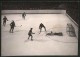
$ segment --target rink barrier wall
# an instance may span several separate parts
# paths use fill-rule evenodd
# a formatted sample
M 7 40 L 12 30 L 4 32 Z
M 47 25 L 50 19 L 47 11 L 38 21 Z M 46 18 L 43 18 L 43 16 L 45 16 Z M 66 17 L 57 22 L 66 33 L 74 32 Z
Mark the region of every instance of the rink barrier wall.
M 66 16 L 78 27 L 78 25 L 66 12 Z
M 1 14 L 22 14 L 24 12 L 27 14 L 65 14 L 66 12 L 66 10 L 3 10 L 2 9 Z

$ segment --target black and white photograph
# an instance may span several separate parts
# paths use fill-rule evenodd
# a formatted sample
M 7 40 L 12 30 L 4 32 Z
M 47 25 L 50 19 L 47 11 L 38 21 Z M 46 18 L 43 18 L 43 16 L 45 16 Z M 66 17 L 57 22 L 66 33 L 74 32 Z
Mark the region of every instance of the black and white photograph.
M 79 2 L 77 1 L 19 1 L 21 2 L 17 1 L 4 1 L 2 2 L 1 3 L 1 56 L 78 56 L 78 35 L 79 19 L 78 21 L 79 17 Z

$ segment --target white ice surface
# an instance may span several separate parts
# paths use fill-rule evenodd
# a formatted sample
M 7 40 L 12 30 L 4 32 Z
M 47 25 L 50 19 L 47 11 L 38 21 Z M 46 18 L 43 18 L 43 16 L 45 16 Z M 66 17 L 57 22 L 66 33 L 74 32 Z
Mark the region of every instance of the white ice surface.
M 2 15 L 1 19 L 2 18 L 5 16 L 7 17 L 9 21 L 7 21 L 5 28 L 1 23 L 1 32 L 2 30 L 1 34 L 2 32 L 1 39 L 1 55 L 4 56 L 16 56 L 20 55 L 18 56 L 22 55 L 26 56 L 31 55 L 29 56 L 38 55 L 54 55 L 52 56 L 57 55 L 78 55 L 78 29 L 76 25 L 72 22 L 69 19 L 65 14 L 26 14 L 26 19 L 24 19 L 26 20 L 22 19 L 22 15 L 20 14 L 5 14 L 7 15 Z M 47 32 L 53 31 L 54 32 L 62 32 L 63 34 L 63 36 L 44 36 L 47 34 L 44 32 L 44 28 L 42 33 L 41 31 L 41 34 L 39 34 L 39 24 L 42 23 L 45 25 L 45 26 L 47 30 Z M 72 23 L 75 29 L 75 30 L 77 37 L 69 37 L 66 32 L 66 27 L 67 23 Z M 15 33 L 9 33 L 10 28 L 9 23 L 10 25 L 11 20 L 14 20 L 16 24 L 16 26 L 18 26 L 23 25 L 20 27 L 15 27 L 14 32 Z M 33 41 L 29 40 L 27 40 L 28 36 L 28 31 L 31 29 L 29 28 L 33 28 L 33 32 L 36 34 L 33 34 Z

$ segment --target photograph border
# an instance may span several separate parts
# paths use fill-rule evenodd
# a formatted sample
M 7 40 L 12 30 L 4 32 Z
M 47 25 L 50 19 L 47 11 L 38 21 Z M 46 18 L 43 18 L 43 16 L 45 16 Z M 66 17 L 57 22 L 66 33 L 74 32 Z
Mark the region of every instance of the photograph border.
M 42 1 L 47 2 L 45 1 L 50 2 L 48 1 L 53 2 L 65 2 L 63 1 L 68 2 L 66 1 L 71 2 L 79 2 L 80 3 L 80 1 L 78 0 L 1 0 L 0 5 L 0 25 L 1 23 L 1 14 L 2 6 L 2 2 L 30 2 L 28 1 L 35 2 L 41 2 L 39 1 L 44 2 Z M 78 56 L 80 56 L 80 50 L 79 47 L 80 49 L 79 43 L 80 45 L 80 38 L 79 40 L 80 34 L 79 35 L 80 30 L 78 33 Z M 1 31 L 1 24 L 0 26 L 0 31 Z M 45 56 L 47 57 L 51 56 L 50 54 L 49 56 Z M 1 32 L 0 32 L 0 36 L 1 36 Z M 1 39 L 0 37 L 0 41 L 1 43 Z M 54 56 L 52 57 L 56 57 L 58 56 Z M 24 56 L 19 56 L 22 57 Z M 65 56 L 68 57 L 70 56 Z M 78 5 L 80 6 L 80 4 Z M 78 9 L 80 10 L 80 8 Z M 78 12 L 80 13 L 80 11 Z M 80 18 L 80 14 L 79 15 Z M 32 57 L 31 55 L 30 57 Z M 35 57 L 34 55 L 33 57 Z M 62 57 L 61 55 L 60 57 Z M 65 57 L 64 55 L 63 57 Z M 76 55 L 75 57 L 77 57 Z M 79 18 L 79 20 L 80 20 L 80 19 Z M 80 22 L 79 23 L 80 25 Z M 79 26 L 79 28 L 80 28 L 80 27 Z M 40 56 L 39 55 L 39 57 L 40 57 Z M 41 57 L 42 57 L 42 56 L 41 55 Z

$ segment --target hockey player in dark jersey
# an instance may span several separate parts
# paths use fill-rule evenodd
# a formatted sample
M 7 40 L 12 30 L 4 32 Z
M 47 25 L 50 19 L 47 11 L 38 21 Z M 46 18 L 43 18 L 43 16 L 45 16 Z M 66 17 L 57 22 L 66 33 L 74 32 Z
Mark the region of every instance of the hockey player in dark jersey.
M 28 40 L 31 36 L 31 41 L 32 39 L 33 41 L 32 37 L 33 38 L 32 34 L 36 34 L 32 32 L 32 29 L 34 28 L 31 28 L 28 33 L 29 37 L 28 35 Z
M 42 28 L 44 28 L 46 32 L 46 27 L 41 23 L 39 27 L 40 31 L 39 35 L 41 32 Z
M 3 21 L 3 25 L 5 26 L 6 25 L 6 21 L 7 21 L 9 20 L 5 17 L 7 16 L 4 16 Z
M 14 33 L 13 32 L 15 26 L 15 23 L 12 19 L 12 22 L 10 24 L 10 33 Z
M 25 11 L 22 15 L 22 18 L 26 19 L 25 18 L 26 14 Z

